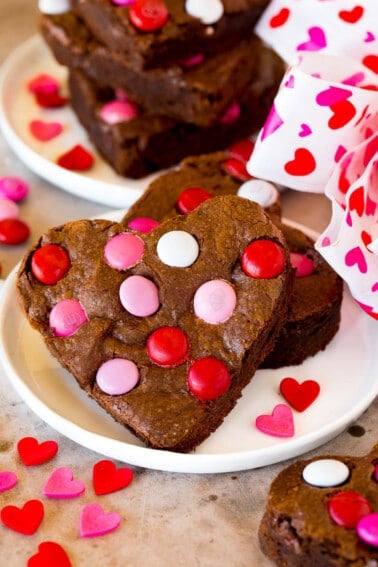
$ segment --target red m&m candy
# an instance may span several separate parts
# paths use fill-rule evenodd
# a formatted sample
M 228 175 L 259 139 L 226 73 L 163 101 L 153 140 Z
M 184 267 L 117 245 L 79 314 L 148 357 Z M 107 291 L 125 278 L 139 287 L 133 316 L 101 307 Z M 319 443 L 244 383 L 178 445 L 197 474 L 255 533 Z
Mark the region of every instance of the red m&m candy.
M 251 156 L 255 146 L 255 142 L 249 139 L 242 139 L 232 144 L 228 149 L 228 151 L 231 155 L 233 157 L 240 160 L 248 161 Z
M 230 374 L 226 365 L 221 360 L 211 357 L 205 357 L 195 361 L 191 366 L 188 372 L 187 378 L 190 391 L 201 401 L 209 401 L 217 398 L 226 393 L 230 386 L 231 382 Z
M 241 181 L 245 181 L 252 178 L 248 172 L 246 167 L 246 163 L 240 159 L 232 157 L 223 162 L 222 167 L 225 172 L 232 177 L 236 179 Z
M 0 221 L 0 243 L 8 245 L 17 245 L 22 243 L 26 241 L 30 234 L 30 229 L 26 223 L 17 218 L 6 218 L 1 220 Z
M 362 517 L 372 512 L 372 508 L 366 497 L 359 493 L 352 491 L 341 491 L 330 498 L 327 504 L 329 514 L 334 522 L 339 525 L 349 529 L 355 528 Z
M 285 255 L 283 249 L 274 241 L 266 239 L 259 239 L 250 243 L 243 252 L 241 261 L 243 270 L 248 276 L 261 279 L 274 278 L 282 272 L 285 264 Z
M 54 244 L 46 244 L 35 251 L 32 257 L 31 264 L 32 273 L 40 282 L 49 285 L 51 285 L 56 283 L 63 278 L 69 269 L 71 264 L 69 256 L 65 250 L 59 246 Z
M 191 212 L 197 208 L 203 202 L 212 198 L 212 194 L 202 188 L 198 187 L 190 187 L 183 190 L 179 196 L 176 203 L 177 208 L 179 212 L 183 214 L 187 214 Z
M 165 326 L 157 329 L 148 337 L 147 344 L 147 352 L 151 361 L 160 366 L 169 368 L 177 366 L 184 363 L 187 359 L 189 351 L 189 343 L 186 335 L 182 330 L 177 327 Z
M 157 30 L 164 26 L 168 19 L 169 13 L 165 3 L 161 0 L 137 0 L 129 7 L 129 15 L 131 23 L 139 30 L 149 32 Z

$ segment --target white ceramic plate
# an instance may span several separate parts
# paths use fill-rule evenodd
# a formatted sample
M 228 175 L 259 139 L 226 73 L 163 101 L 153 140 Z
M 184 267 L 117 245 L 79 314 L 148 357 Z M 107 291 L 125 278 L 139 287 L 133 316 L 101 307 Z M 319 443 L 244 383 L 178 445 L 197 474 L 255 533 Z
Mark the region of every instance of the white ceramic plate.
M 33 36 L 14 51 L 2 66 L 0 80 L 0 126 L 6 140 L 19 159 L 36 174 L 64 190 L 82 198 L 116 208 L 128 207 L 140 196 L 148 184 L 156 175 L 152 175 L 139 180 L 134 180 L 118 176 L 97 153 L 69 106 L 58 109 L 41 109 L 34 101 L 34 97 L 27 91 L 27 83 L 41 73 L 47 73 L 57 78 L 64 85 L 66 81 L 66 69 L 56 62 L 40 36 Z M 90 171 L 80 174 L 59 167 L 55 162 L 57 157 L 78 143 L 82 144 L 96 156 L 94 167 Z M 34 138 L 29 131 L 29 122 L 35 119 L 61 122 L 64 126 L 63 134 L 47 142 L 41 142 Z
M 274 370 L 259 370 L 245 390 L 237 405 L 218 429 L 191 454 L 182 454 L 145 448 L 138 439 L 118 424 L 79 388 L 75 381 L 48 352 L 39 334 L 31 328 L 20 310 L 15 291 L 16 268 L 4 284 L 0 305 L 0 355 L 8 377 L 20 396 L 31 409 L 53 428 L 80 444 L 105 456 L 138 466 L 167 471 L 194 473 L 227 472 L 255 468 L 281 461 L 304 453 L 335 437 L 364 412 L 378 393 L 378 325 L 358 308 L 346 291 L 344 296 L 341 328 L 326 350 L 307 360 L 302 365 Z M 280 396 L 278 387 L 282 377 L 292 376 L 300 382 L 310 378 L 319 382 L 322 391 L 315 402 L 303 413 L 293 411 L 296 432 L 293 438 L 283 439 L 267 436 L 254 427 L 255 418 L 261 414 L 270 414 L 275 404 L 285 402 Z M 121 211 L 107 216 L 118 221 L 125 212 Z M 305 231 L 301 225 L 294 225 Z

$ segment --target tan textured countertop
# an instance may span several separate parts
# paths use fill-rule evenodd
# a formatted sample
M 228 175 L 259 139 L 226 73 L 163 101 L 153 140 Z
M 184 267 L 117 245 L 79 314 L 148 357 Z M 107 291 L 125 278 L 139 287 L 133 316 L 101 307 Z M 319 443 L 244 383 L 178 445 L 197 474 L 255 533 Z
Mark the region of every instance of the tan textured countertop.
M 10 504 L 21 506 L 26 501 L 35 498 L 43 499 L 41 489 L 49 473 L 56 467 L 68 467 L 88 486 L 85 494 L 79 498 L 65 501 L 45 499 L 45 517 L 38 531 L 32 537 L 18 534 L 0 524 L 0 564 L 15 567 L 26 566 L 28 558 L 36 552 L 40 542 L 50 540 L 60 543 L 67 552 L 74 567 L 93 565 L 110 566 L 154 567 L 203 566 L 268 567 L 269 563 L 260 552 L 256 534 L 271 480 L 284 465 L 280 464 L 243 472 L 206 475 L 167 473 L 135 468 L 135 480 L 126 490 L 95 498 L 91 484 L 91 469 L 101 456 L 74 443 L 49 427 L 29 409 L 12 388 L 0 366 L 0 471 L 14 471 L 19 477 L 18 486 L 0 495 L 0 508 Z M 106 207 L 77 198 L 54 187 L 33 174 L 12 153 L 0 137 L 0 176 L 11 174 L 27 179 L 32 189 L 30 196 L 22 209 L 22 216 L 32 228 L 32 239 L 48 228 L 74 218 L 89 217 L 108 212 Z M 0 62 L 17 46 L 36 32 L 36 0 L 3 0 L 0 4 Z M 330 208 L 324 196 L 287 191 L 283 196 L 283 215 L 316 230 L 322 230 L 328 223 Z M 377 400 L 357 422 L 366 431 L 360 438 L 347 431 L 310 454 L 364 454 L 377 440 L 377 415 L 378 405 Z M 120 528 L 111 534 L 96 538 L 80 538 L 77 527 L 79 511 L 85 503 L 96 501 L 106 510 L 119 513 L 123 519 Z M 34 436 L 40 440 L 55 439 L 59 445 L 59 453 L 52 462 L 36 467 L 25 467 L 19 461 L 16 449 L 18 440 L 26 436 Z M 25 246 L 10 248 L 0 247 L 0 259 L 3 269 L 2 276 L 6 277 L 24 253 Z

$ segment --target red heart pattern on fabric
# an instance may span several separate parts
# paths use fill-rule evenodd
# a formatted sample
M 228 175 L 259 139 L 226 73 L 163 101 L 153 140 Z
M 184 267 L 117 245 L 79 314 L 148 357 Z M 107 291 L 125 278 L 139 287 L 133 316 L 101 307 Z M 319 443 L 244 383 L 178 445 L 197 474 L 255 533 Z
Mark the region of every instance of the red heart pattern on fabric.
M 53 458 L 58 452 L 58 444 L 52 440 L 48 440 L 40 443 L 35 437 L 25 437 L 18 441 L 17 448 L 19 456 L 24 465 L 31 466 L 39 465 L 47 462 Z
M 351 211 L 355 210 L 359 217 L 362 217 L 365 207 L 364 193 L 364 189 L 361 185 L 360 187 L 356 188 L 350 196 L 349 199 L 349 205 L 350 211 Z
M 339 18 L 346 22 L 353 24 L 360 20 L 363 15 L 364 11 L 363 7 L 359 5 L 355 5 L 352 9 L 348 10 L 341 10 L 339 13 Z
M 285 171 L 289 174 L 295 176 L 303 176 L 308 175 L 313 172 L 316 167 L 316 163 L 315 159 L 313 155 L 308 149 L 304 148 L 299 148 L 295 150 L 294 159 L 286 163 L 284 166 Z
M 42 501 L 33 498 L 25 503 L 22 508 L 12 505 L 8 505 L 1 509 L 0 516 L 3 524 L 14 531 L 27 535 L 32 535 L 37 531 L 44 517 L 44 507 Z
M 272 28 L 276 28 L 281 26 L 285 24 L 290 16 L 290 12 L 289 8 L 283 7 L 280 11 L 273 16 L 271 18 L 269 22 L 270 27 Z
M 298 411 L 301 412 L 305 411 L 315 400 L 318 396 L 320 392 L 320 387 L 317 381 L 311 380 L 306 380 L 300 384 L 295 378 L 287 377 L 280 382 L 280 392 L 289 404 Z
M 117 468 L 113 462 L 108 460 L 103 460 L 96 463 L 93 468 L 93 487 L 96 495 L 105 495 L 122 489 L 128 486 L 132 482 L 134 475 L 132 470 L 127 467 Z
M 342 128 L 352 120 L 356 114 L 356 108 L 351 102 L 347 100 L 343 100 L 330 106 L 330 110 L 333 112 L 333 116 L 329 119 L 328 124 L 331 129 L 334 130 Z
M 64 548 L 58 543 L 51 541 L 45 541 L 39 544 L 37 553 L 29 558 L 27 563 L 27 567 L 72 567 L 72 564 Z
M 378 55 L 372 54 L 365 56 L 362 61 L 364 65 L 370 69 L 375 73 L 378 73 Z

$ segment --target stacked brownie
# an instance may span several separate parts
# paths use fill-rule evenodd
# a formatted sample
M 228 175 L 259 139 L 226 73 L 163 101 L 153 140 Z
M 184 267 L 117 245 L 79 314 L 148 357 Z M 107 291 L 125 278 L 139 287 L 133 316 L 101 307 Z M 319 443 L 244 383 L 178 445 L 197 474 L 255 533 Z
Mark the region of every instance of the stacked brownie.
M 71 0 L 71 9 L 58 13 L 40 13 L 40 29 L 58 62 L 68 67 L 72 107 L 98 150 L 120 175 L 137 178 L 180 161 L 184 156 L 201 154 L 226 148 L 237 139 L 251 135 L 259 129 L 264 121 L 283 73 L 283 65 L 280 59 L 254 36 L 252 27 L 268 2 L 264 0 L 224 1 L 205 5 L 195 14 L 195 3 L 175 0 Z

